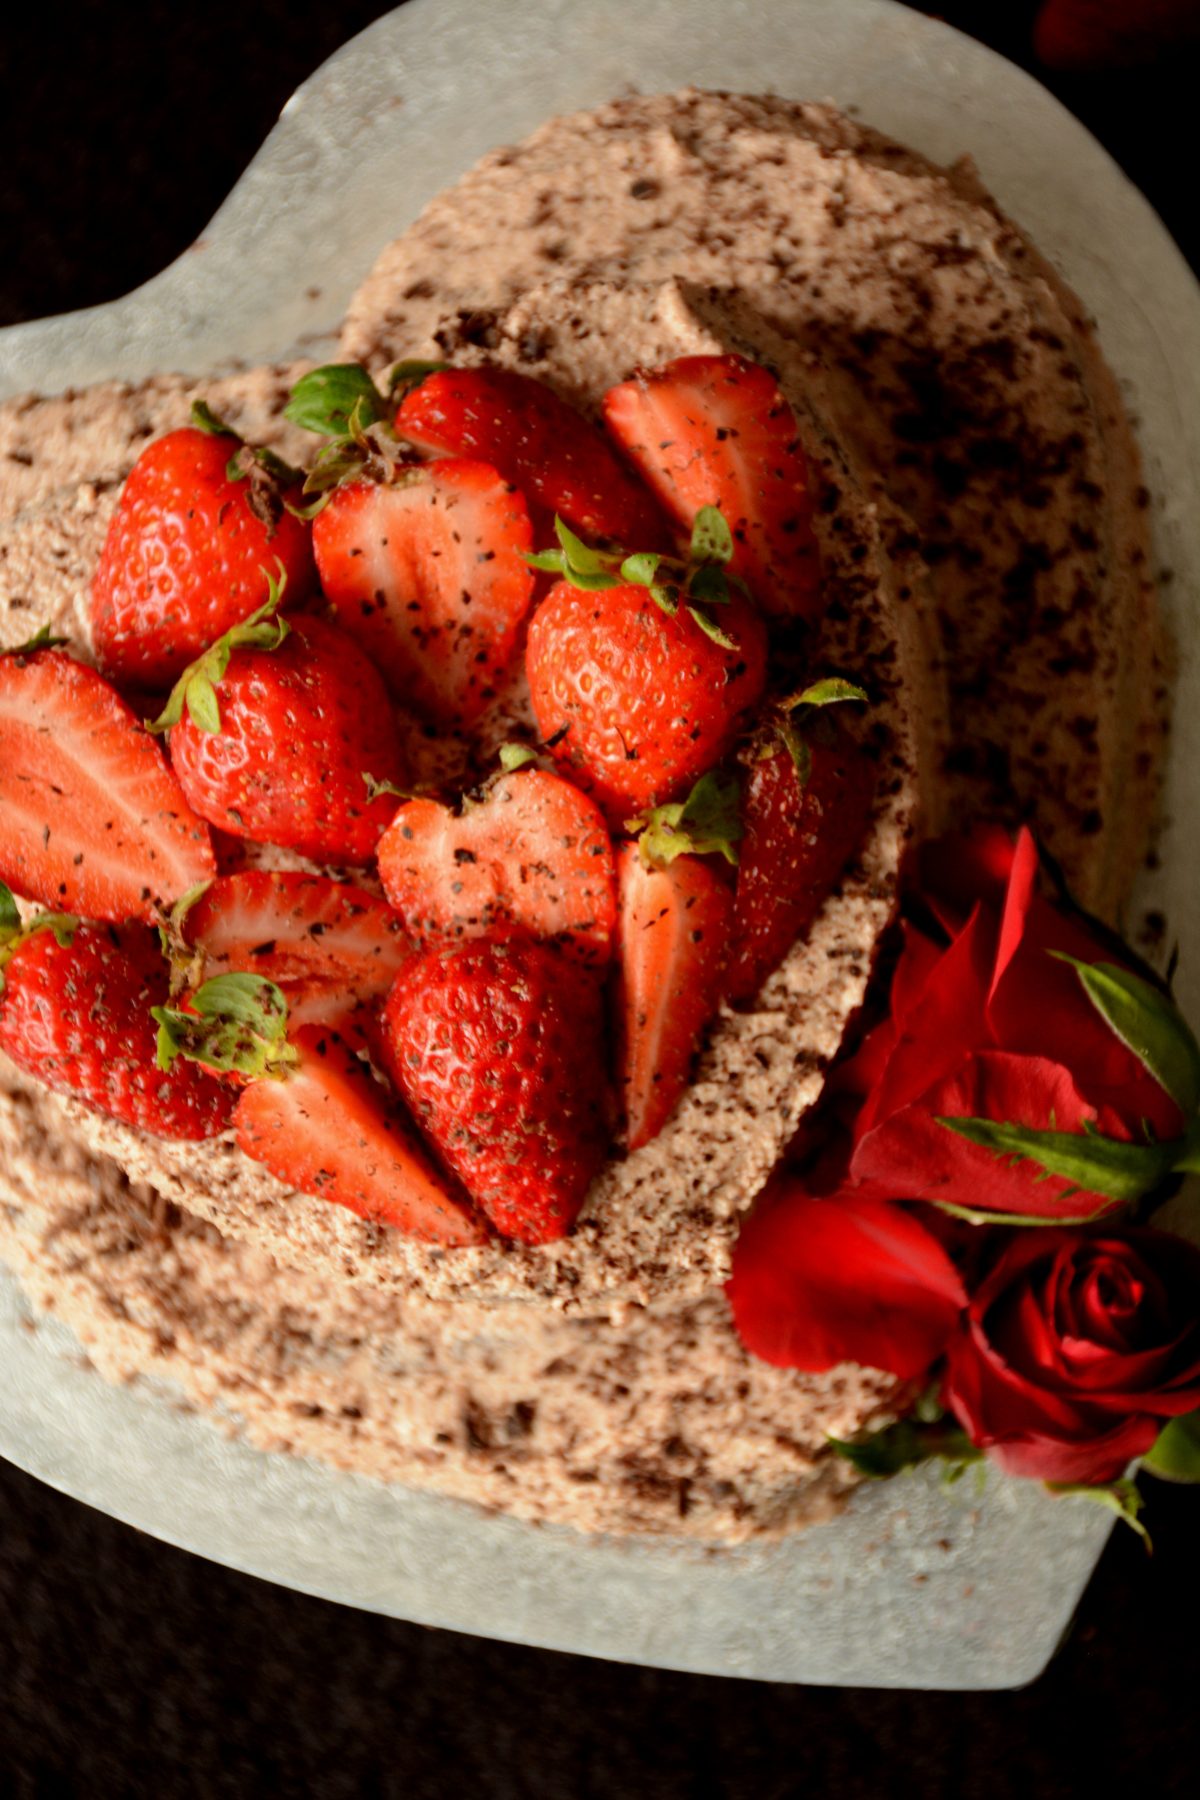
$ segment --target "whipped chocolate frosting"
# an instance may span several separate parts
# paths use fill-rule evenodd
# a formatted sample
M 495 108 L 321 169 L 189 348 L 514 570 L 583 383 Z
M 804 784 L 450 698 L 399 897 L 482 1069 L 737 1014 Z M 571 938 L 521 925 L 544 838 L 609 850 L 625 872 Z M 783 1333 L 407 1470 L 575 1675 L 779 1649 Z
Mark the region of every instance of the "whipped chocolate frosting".
M 738 349 L 772 364 L 789 392 L 815 473 L 820 544 L 832 602 L 810 664 L 863 680 L 874 702 L 857 725 L 881 772 L 869 839 L 813 928 L 746 1013 L 724 1013 L 709 1036 L 692 1089 L 661 1138 L 600 1176 L 573 1239 L 542 1250 L 437 1253 L 282 1187 L 225 1141 L 177 1147 L 146 1139 L 0 1068 L 0 1248 L 36 1304 L 71 1322 L 99 1368 L 115 1380 L 158 1375 L 260 1444 L 586 1529 L 684 1532 L 723 1542 L 824 1517 L 847 1477 L 825 1448 L 897 1401 L 890 1377 L 850 1368 L 815 1378 L 754 1363 L 735 1340 L 721 1291 L 737 1223 L 810 1105 L 864 995 L 907 841 L 949 817 L 1033 815 L 1085 900 L 1115 914 L 1143 846 L 1161 731 L 1162 677 L 1136 450 L 1118 395 L 1078 304 L 983 191 L 967 164 L 944 172 L 824 106 L 686 92 L 551 121 L 523 145 L 491 154 L 386 250 L 349 310 L 342 349 L 376 367 L 422 354 L 501 362 L 536 373 L 586 409 L 634 366 L 697 350 Z M 278 417 L 295 370 L 262 370 L 214 384 L 170 379 L 0 407 L 0 614 L 7 643 L 50 621 L 86 655 L 86 587 L 121 482 L 145 439 L 184 421 L 193 390 L 252 437 L 304 455 Z

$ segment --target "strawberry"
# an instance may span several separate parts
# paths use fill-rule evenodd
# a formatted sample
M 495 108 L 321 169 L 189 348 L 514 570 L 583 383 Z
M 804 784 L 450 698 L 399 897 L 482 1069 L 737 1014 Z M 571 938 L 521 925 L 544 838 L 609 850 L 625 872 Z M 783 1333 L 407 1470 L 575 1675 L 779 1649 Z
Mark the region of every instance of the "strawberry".
M 859 848 L 871 810 L 875 778 L 874 764 L 841 733 L 827 730 L 824 739 L 807 745 L 808 774 L 803 781 L 794 756 L 782 744 L 751 766 L 743 797 L 743 827 L 733 923 L 733 947 L 726 982 L 727 997 L 741 1001 L 752 998 L 795 942 L 808 930 L 845 866 Z
M 668 549 L 673 533 L 654 499 L 621 464 L 601 432 L 551 389 L 530 376 L 494 367 L 434 370 L 405 393 L 394 415 L 395 432 L 419 448 L 433 454 L 479 458 L 493 465 L 540 510 L 562 516 L 575 530 L 621 543 Z
M 762 693 L 766 675 L 766 632 L 753 607 L 736 592 L 720 610 L 721 630 L 731 648 L 714 640 L 685 605 L 669 617 L 645 585 L 617 585 L 597 593 L 565 581 L 557 583 L 532 617 L 528 640 L 527 671 L 538 730 L 560 764 L 592 795 L 614 821 L 622 824 L 631 813 L 675 797 L 723 756 Z
M 310 1025 L 293 1033 L 299 1062 L 281 1078 L 254 1081 L 242 1092 L 233 1121 L 241 1150 L 289 1186 L 347 1208 L 364 1218 L 383 1222 L 421 1240 L 452 1247 L 484 1243 L 488 1234 L 453 1181 L 436 1170 L 394 1100 L 336 1034 Z
M 733 891 L 712 867 L 697 856 L 681 855 L 662 868 L 648 864 L 636 844 L 623 844 L 617 853 L 619 975 L 617 995 L 618 1068 L 624 1099 L 628 1148 L 634 1151 L 657 1136 L 673 1112 L 687 1084 L 699 1038 L 718 1006 L 733 914 Z
M 323 590 L 339 622 L 368 652 L 397 697 L 440 725 L 456 728 L 472 724 L 492 698 L 517 649 L 518 633 L 533 595 L 533 574 L 524 559 L 532 547 L 532 532 L 524 501 L 487 463 L 449 459 L 431 467 L 405 470 L 390 484 L 356 480 L 335 488 L 314 524 L 314 548 Z
M 0 656 L 0 878 L 26 897 L 102 920 L 149 918 L 156 906 L 171 904 L 185 890 L 216 873 L 209 828 L 193 813 L 161 750 L 123 699 L 101 675 L 55 648 L 30 648 Z
M 139 923 L 116 926 L 85 923 L 56 914 L 22 932 L 7 890 L 0 890 L 0 917 L 6 916 L 7 958 L 0 995 L 0 1047 L 16 1063 L 50 1087 L 137 1128 L 164 1138 L 197 1140 L 215 1136 L 228 1126 L 234 1097 L 218 1080 L 193 1063 L 180 1063 L 165 1075 L 156 1064 L 156 1027 L 149 1008 L 168 999 L 168 972 L 154 930 Z
M 729 524 L 736 544 L 730 570 L 746 582 L 759 605 L 772 617 L 814 619 L 821 611 L 820 576 L 807 465 L 790 406 L 770 371 L 736 355 L 682 357 L 650 372 L 639 372 L 607 393 L 603 405 L 606 426 L 677 523 L 690 530 L 701 507 L 716 506 Z
M 422 940 L 477 937 L 511 925 L 557 942 L 581 961 L 606 959 L 615 923 L 614 865 L 611 841 L 602 815 L 592 801 L 561 777 L 530 767 L 496 777 L 477 800 L 465 799 L 461 813 L 423 797 L 402 804 L 379 843 L 379 872 L 387 896 L 411 932 Z
M 167 687 L 210 642 L 267 599 L 268 573 L 281 566 L 294 596 L 302 596 L 313 584 L 309 525 L 283 509 L 282 492 L 301 478 L 266 452 L 253 452 L 200 405 L 192 417 L 207 422 L 173 431 L 146 446 L 126 481 L 93 577 L 90 614 L 93 644 L 99 664 L 112 678 L 143 688 Z
M 395 785 L 403 773 L 389 693 L 368 656 L 349 635 L 318 618 L 298 617 L 290 624 L 270 614 L 274 600 L 219 642 L 182 676 L 156 728 L 169 728 L 172 760 L 185 794 L 199 815 L 233 835 L 290 848 L 316 861 L 362 865 L 369 860 L 396 804 L 386 793 L 370 798 L 367 780 Z
M 382 1023 L 390 1070 L 418 1122 L 477 1203 L 504 1235 L 527 1244 L 545 1243 L 566 1234 L 605 1155 L 607 1138 L 604 1027 L 600 985 L 594 975 L 568 964 L 549 946 L 517 935 L 424 952 L 401 971 L 385 1006 Z
M 244 971 L 271 980 L 283 990 L 291 1024 L 336 1024 L 359 1007 L 385 994 L 412 951 L 401 920 L 387 904 L 360 887 L 305 873 L 247 870 L 212 881 L 177 921 L 183 945 L 201 951 L 200 979 L 207 980 L 230 971 Z

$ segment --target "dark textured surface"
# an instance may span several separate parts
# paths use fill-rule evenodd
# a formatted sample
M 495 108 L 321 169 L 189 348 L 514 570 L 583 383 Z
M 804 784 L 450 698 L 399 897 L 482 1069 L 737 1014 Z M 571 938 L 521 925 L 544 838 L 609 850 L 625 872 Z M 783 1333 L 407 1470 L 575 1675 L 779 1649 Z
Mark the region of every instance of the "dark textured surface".
M 1034 1687 L 1012 1696 L 949 1696 L 789 1689 L 644 1671 L 492 1644 L 361 1615 L 274 1588 L 163 1547 L 0 1464 L 0 1794 L 115 1796 L 440 1797 L 457 1791 L 550 1800 L 616 1796 L 754 1797 L 919 1795 L 924 1800 L 1194 1792 L 1200 1742 L 1195 1702 L 1200 1571 L 1200 1493 L 1148 1485 L 1152 1560 L 1128 1531 L 1116 1533 L 1061 1656 Z M 265 0 L 257 6 L 76 6 L 67 13 L 27 8 L 1 35 L 0 322 L 107 300 L 158 271 L 203 228 L 300 79 L 386 7 L 344 3 L 318 12 Z M 1151 197 L 1195 260 L 1200 247 L 1194 189 L 1169 173 L 1194 161 L 1194 52 L 1134 71 L 1053 83 Z M 940 9 L 1020 61 L 1027 58 L 1029 3 L 1001 0 Z

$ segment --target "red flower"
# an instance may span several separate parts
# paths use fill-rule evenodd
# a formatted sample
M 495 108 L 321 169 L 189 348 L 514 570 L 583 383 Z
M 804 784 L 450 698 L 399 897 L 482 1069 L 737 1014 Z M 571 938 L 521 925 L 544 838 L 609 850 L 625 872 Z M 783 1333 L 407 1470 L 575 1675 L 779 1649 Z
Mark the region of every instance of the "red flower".
M 960 1276 L 939 1240 L 903 1207 L 862 1196 L 849 1188 L 823 1196 L 810 1193 L 798 1178 L 783 1176 L 774 1181 L 738 1238 L 727 1293 L 740 1337 L 752 1354 L 777 1365 L 821 1372 L 848 1360 L 914 1380 L 925 1373 L 942 1354 L 967 1299 Z
M 943 1397 L 970 1437 L 1010 1474 L 1063 1482 L 1095 1484 L 1119 1478 L 1129 1461 L 1150 1449 L 1165 1420 L 1200 1407 L 1200 1252 L 1184 1240 L 1143 1228 L 1108 1237 L 1043 1227 L 1012 1236 L 974 1295 L 949 1350 Z
M 1074 969 L 1050 953 L 1057 950 L 1086 963 L 1113 962 L 1113 952 L 1073 915 L 1057 910 L 1037 892 L 1037 850 L 1027 830 L 1012 844 L 1004 833 L 989 829 L 969 838 L 944 839 L 923 858 L 925 897 L 951 936 L 946 948 L 910 926 L 894 980 L 889 1019 L 870 1034 L 844 1079 L 864 1092 L 850 1167 L 851 1178 L 896 1196 L 932 1199 L 999 1214 L 1066 1219 L 1097 1217 L 1115 1204 L 1109 1196 L 1076 1188 L 1063 1176 L 1047 1177 L 1035 1161 L 1004 1159 L 937 1122 L 942 1117 L 980 1118 L 1062 1133 L 1082 1133 L 1084 1126 L 1124 1142 L 1142 1141 L 1146 1124 L 1158 1139 L 1176 1138 L 1184 1126 L 1181 1110 L 1093 1007 Z

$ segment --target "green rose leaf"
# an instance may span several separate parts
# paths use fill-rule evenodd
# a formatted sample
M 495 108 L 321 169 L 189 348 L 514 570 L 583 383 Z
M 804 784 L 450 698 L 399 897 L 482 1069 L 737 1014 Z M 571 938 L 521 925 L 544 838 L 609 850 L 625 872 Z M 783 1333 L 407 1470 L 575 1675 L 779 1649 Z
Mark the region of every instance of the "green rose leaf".
M 1106 1138 L 1094 1133 L 1070 1133 L 1037 1129 L 990 1119 L 939 1117 L 937 1123 L 1014 1164 L 1026 1159 L 1040 1166 L 1043 1181 L 1058 1176 L 1070 1184 L 1060 1198 L 1067 1198 L 1076 1191 L 1096 1192 L 1123 1203 L 1133 1202 L 1152 1190 L 1174 1170 L 1183 1140 L 1161 1145 L 1139 1145 Z
M 1083 962 L 1062 952 L 1049 953 L 1073 967 L 1088 998 L 1112 1030 L 1189 1117 L 1200 1103 L 1200 1046 L 1182 1016 L 1167 995 L 1131 971 L 1112 964 Z
M 852 1440 L 828 1439 L 829 1446 L 840 1456 L 851 1462 L 861 1475 L 871 1479 L 885 1479 L 934 1458 L 941 1458 L 953 1466 L 949 1473 L 952 1478 L 962 1473 L 967 1464 L 981 1462 L 983 1454 L 953 1422 L 943 1421 L 925 1422 L 910 1416 L 874 1431 L 861 1434 Z
M 253 1079 L 282 1078 L 300 1058 L 287 1039 L 288 1004 L 280 987 L 263 977 L 247 973 L 230 973 L 207 981 L 192 997 L 190 1008 L 155 1007 L 150 1010 L 158 1025 L 157 1062 L 166 1071 L 180 1055 L 217 1072 L 236 1072 Z
M 293 388 L 283 416 L 302 429 L 327 437 L 347 440 L 357 437 L 370 426 L 389 419 L 389 403 L 379 391 L 366 369 L 359 364 L 335 364 L 320 367 L 303 376 Z
M 1077 1497 L 1091 1501 L 1112 1511 L 1144 1540 L 1147 1550 L 1151 1548 L 1149 1535 L 1139 1516 L 1144 1503 L 1143 1498 L 1133 1481 L 1122 1479 L 1111 1483 L 1098 1485 L 1046 1482 L 1042 1485 L 1048 1493 L 1060 1497 Z
M 1182 1483 L 1200 1483 L 1200 1409 L 1169 1421 L 1142 1460 L 1142 1467 L 1159 1478 Z
M 639 836 L 641 855 L 648 864 L 667 867 L 679 854 L 718 854 L 735 867 L 738 861 L 736 846 L 743 832 L 740 811 L 740 785 L 735 775 L 719 770 L 710 772 L 698 780 L 685 801 L 667 804 L 650 810 L 627 823 L 627 830 Z

